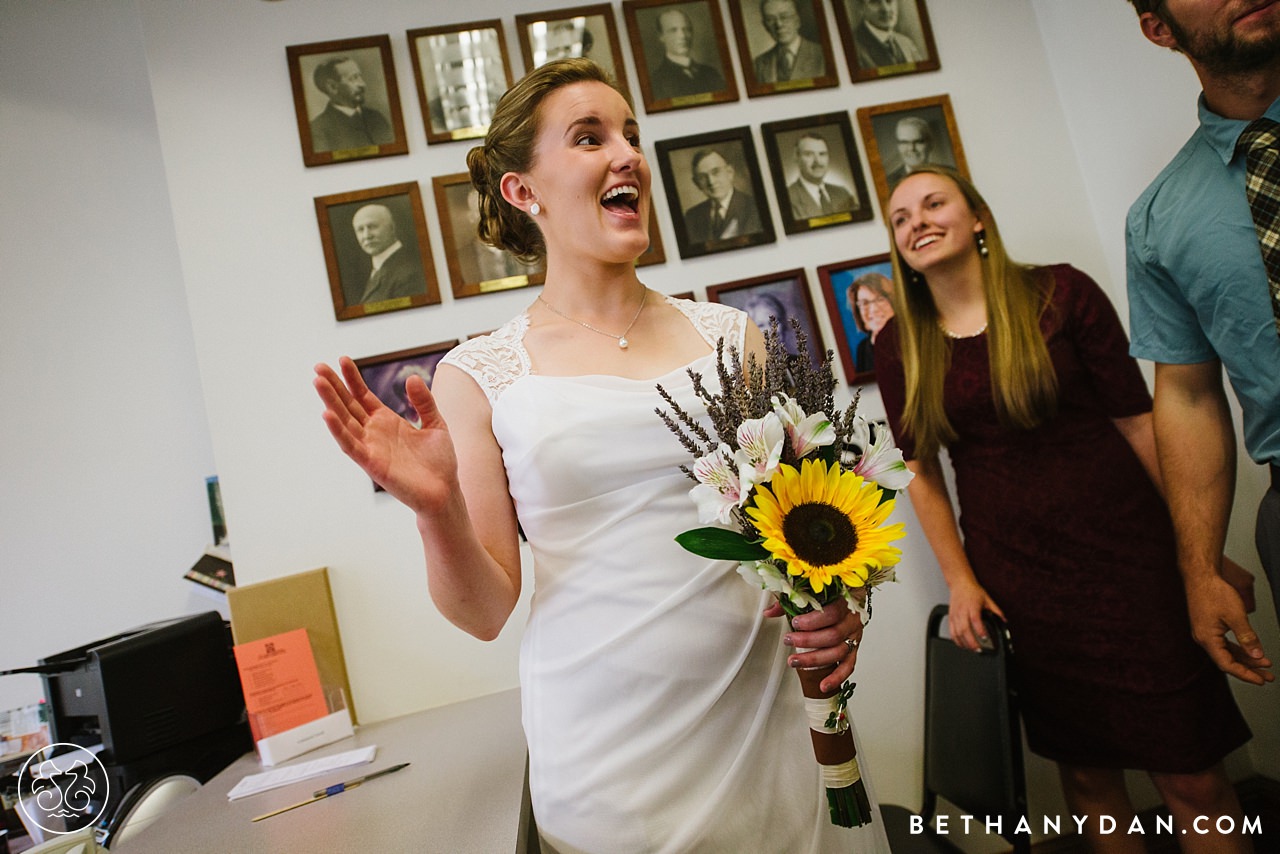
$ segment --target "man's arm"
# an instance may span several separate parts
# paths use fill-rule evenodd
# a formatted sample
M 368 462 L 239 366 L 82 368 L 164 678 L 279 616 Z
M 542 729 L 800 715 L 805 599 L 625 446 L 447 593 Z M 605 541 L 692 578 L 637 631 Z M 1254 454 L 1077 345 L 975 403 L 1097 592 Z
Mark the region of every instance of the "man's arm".
M 1153 415 L 1149 412 L 1134 416 L 1113 419 L 1113 423 L 1128 442 L 1162 497 L 1165 496 L 1164 482 L 1160 472 L 1156 449 Z M 1255 580 L 1251 572 L 1223 554 L 1220 572 L 1223 577 L 1241 596 L 1246 613 L 1253 613 L 1256 608 L 1256 600 L 1254 590 Z
M 1258 638 L 1248 620 L 1240 594 L 1221 576 L 1221 561 L 1235 488 L 1236 438 L 1222 382 L 1220 362 L 1214 361 L 1182 365 L 1157 363 L 1155 372 L 1154 421 L 1157 452 L 1165 491 L 1176 534 L 1180 567 L 1186 591 L 1193 635 L 1221 670 L 1242 680 L 1259 685 L 1274 679 Z M 1226 640 L 1229 632 L 1235 634 L 1236 644 Z

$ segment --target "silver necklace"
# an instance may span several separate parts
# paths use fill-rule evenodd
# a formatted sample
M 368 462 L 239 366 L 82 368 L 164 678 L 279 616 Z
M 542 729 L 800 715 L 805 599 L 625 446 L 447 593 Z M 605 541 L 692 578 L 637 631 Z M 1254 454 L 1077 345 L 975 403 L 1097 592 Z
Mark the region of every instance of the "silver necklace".
M 981 327 L 971 333 L 965 334 L 956 333 L 949 329 L 939 319 L 938 325 L 943 334 L 948 338 L 958 340 L 973 338 L 981 335 L 988 329 L 988 323 L 984 322 Z
M 557 309 L 547 301 L 539 294 L 536 298 L 552 312 L 591 331 L 617 340 L 619 348 L 624 350 L 629 347 L 629 341 L 626 337 L 634 326 L 638 319 L 645 305 L 647 296 L 647 288 L 642 288 L 642 298 L 635 314 L 622 334 L 616 335 L 600 329 L 585 322 L 571 317 Z

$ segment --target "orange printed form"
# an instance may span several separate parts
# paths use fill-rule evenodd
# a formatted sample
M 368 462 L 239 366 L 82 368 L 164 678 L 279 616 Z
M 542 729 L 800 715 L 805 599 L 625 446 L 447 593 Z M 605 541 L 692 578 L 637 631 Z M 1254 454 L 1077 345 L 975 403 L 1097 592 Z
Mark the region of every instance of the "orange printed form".
M 254 740 L 258 741 L 325 717 L 329 713 L 306 628 L 296 630 L 233 646 Z

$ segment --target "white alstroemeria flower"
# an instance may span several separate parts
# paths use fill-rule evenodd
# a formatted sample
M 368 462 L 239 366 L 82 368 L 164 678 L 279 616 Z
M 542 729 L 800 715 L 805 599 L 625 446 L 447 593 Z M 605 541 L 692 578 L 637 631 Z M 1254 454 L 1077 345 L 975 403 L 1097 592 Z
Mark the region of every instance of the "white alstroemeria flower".
M 804 610 L 808 609 L 821 610 L 822 606 L 815 597 L 794 588 L 787 574 L 770 560 L 748 561 L 740 563 L 738 570 L 740 575 L 749 582 L 759 582 L 764 589 L 773 593 L 786 596 L 798 609 Z
M 784 426 L 792 448 L 798 458 L 802 458 L 815 448 L 831 444 L 835 439 L 835 430 L 825 413 L 819 412 L 812 415 L 806 415 L 797 402 L 786 394 L 774 395 L 772 400 L 774 411 Z
M 695 461 L 692 471 L 699 484 L 691 490 L 690 495 L 697 506 L 700 522 L 705 524 L 713 521 L 729 523 L 732 510 L 743 503 L 746 493 L 742 490 L 737 470 L 729 447 L 722 443 L 718 448 Z
M 853 420 L 851 433 L 847 438 L 847 442 L 845 455 L 849 463 L 854 462 L 853 457 L 847 449 L 850 445 L 865 449 L 871 442 L 871 425 L 862 415 L 856 415 Z
M 864 587 L 869 590 L 874 587 L 886 582 L 896 582 L 896 567 L 872 566 L 868 568 L 868 577 L 865 583 Z
M 768 413 L 763 418 L 744 421 L 739 427 L 737 433 L 738 449 L 735 454 L 735 461 L 738 466 L 742 494 L 748 495 L 755 485 L 768 481 L 778 467 L 785 439 L 785 430 L 781 421 L 774 413 Z
M 883 488 L 898 491 L 906 488 L 914 476 L 904 462 L 901 450 L 896 447 L 887 428 L 880 425 L 871 425 L 860 417 L 855 419 L 854 431 L 850 438 L 850 442 L 864 449 L 857 462 L 853 467 L 853 471 Z
M 756 567 L 759 562 L 749 561 L 744 562 L 740 562 L 737 568 L 738 574 L 746 581 L 751 584 L 760 586 L 765 589 L 769 589 L 763 577 Z

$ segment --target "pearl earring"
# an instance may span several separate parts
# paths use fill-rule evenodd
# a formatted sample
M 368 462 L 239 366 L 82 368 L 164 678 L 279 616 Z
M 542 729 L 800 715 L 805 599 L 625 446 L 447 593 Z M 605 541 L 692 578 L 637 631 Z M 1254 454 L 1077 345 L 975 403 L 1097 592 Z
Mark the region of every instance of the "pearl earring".
M 978 252 L 982 258 L 987 258 L 989 254 L 989 251 L 986 240 L 985 230 L 976 232 L 975 237 Z
M 540 214 L 541 210 L 540 206 L 538 202 L 533 202 L 529 210 L 529 211 L 532 216 L 536 216 Z

